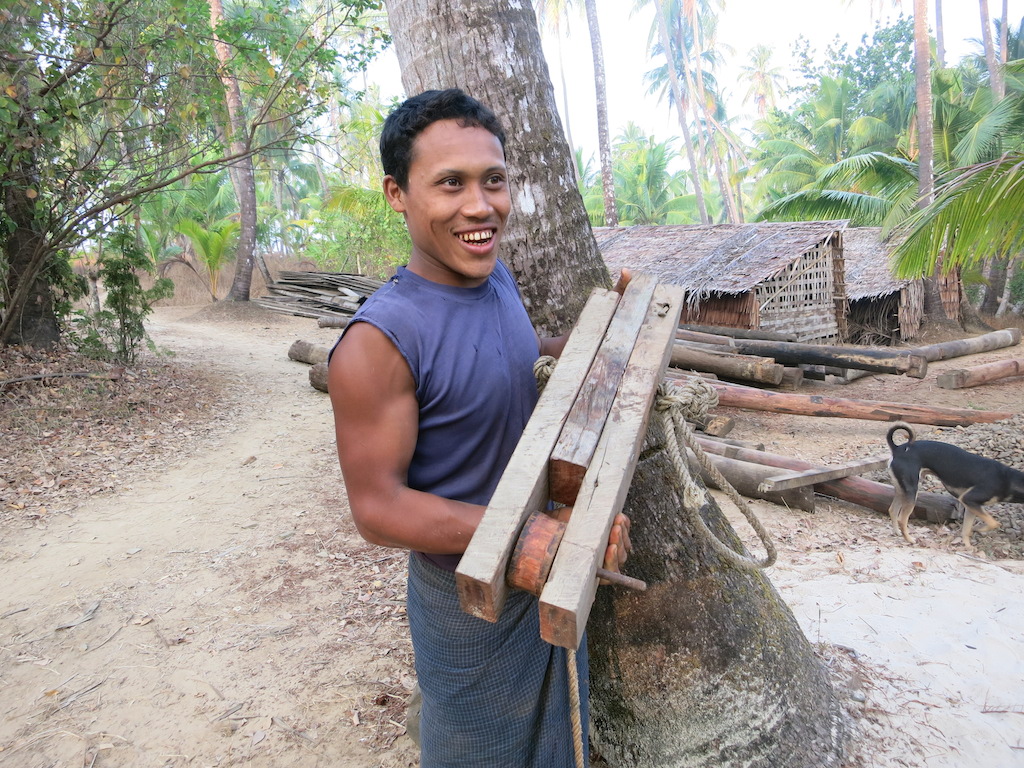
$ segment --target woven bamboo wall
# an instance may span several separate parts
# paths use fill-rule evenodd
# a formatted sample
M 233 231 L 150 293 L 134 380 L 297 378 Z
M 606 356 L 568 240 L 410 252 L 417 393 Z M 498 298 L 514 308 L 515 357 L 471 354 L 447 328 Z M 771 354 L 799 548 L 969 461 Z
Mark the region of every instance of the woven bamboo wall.
M 760 328 L 795 335 L 800 342 L 821 343 L 834 343 L 843 337 L 837 318 L 837 289 L 835 277 L 834 250 L 830 243 L 820 243 L 775 276 L 754 287 L 760 320 Z

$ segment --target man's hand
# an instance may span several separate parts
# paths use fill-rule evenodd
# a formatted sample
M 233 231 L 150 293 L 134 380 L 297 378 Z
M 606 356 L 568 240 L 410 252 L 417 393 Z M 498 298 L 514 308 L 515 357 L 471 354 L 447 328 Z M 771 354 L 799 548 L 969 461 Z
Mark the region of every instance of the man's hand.
M 627 268 L 623 268 L 621 271 L 618 279 L 613 290 L 623 296 L 623 294 L 632 277 L 631 270 Z
M 607 570 L 615 572 L 621 572 L 621 568 L 625 564 L 632 549 L 629 533 L 631 522 L 628 516 L 620 512 L 615 518 L 610 533 L 603 566 Z

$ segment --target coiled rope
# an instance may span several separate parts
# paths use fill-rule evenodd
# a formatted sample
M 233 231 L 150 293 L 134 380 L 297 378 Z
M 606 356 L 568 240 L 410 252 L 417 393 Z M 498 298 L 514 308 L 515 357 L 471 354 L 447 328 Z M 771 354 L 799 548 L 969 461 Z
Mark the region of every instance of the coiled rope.
M 698 442 L 687 421 L 705 418 L 709 410 L 718 404 L 717 391 L 700 377 L 690 377 L 684 385 L 663 382 L 659 387 L 652 409 L 655 423 L 662 433 L 663 441 L 683 490 L 683 511 L 696 532 L 721 556 L 741 569 L 754 570 L 768 568 L 776 561 L 777 553 L 768 533 L 746 502 L 713 464 Z M 701 466 L 736 506 L 758 536 L 765 550 L 764 558 L 758 559 L 738 552 L 721 541 L 703 520 L 700 511 L 708 499 L 707 489 L 695 482 L 686 455 L 687 448 L 692 452 Z M 580 696 L 575 649 L 567 652 L 571 722 L 575 759 L 578 768 L 584 767 Z M 536 361 L 533 369 L 541 392 L 557 364 L 553 357 L 545 356 Z

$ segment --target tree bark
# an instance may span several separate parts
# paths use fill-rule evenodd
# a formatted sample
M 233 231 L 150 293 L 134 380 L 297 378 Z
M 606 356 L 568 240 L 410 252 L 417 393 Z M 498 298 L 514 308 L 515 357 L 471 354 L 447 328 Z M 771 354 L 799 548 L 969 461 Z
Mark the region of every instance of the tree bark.
M 680 513 L 682 495 L 660 441 L 644 452 L 627 501 L 636 547 L 630 565 L 651 576 L 653 587 L 641 601 L 619 602 L 626 597 L 602 589 L 590 624 L 592 738 L 614 767 L 708 765 L 719 767 L 762 765 L 817 768 L 839 764 L 844 733 L 838 705 L 825 671 L 790 612 L 763 573 L 743 571 L 720 560 Z M 610 282 L 594 241 L 571 171 L 571 156 L 555 116 L 554 98 L 531 7 L 513 0 L 387 0 L 388 13 L 407 93 L 457 85 L 494 108 L 506 125 L 514 223 L 502 253 L 517 275 L 531 315 L 543 332 L 567 329 L 578 315 L 592 287 Z M 726 519 L 711 501 L 701 511 L 723 538 L 729 536 Z
M 997 256 L 992 258 L 987 273 L 987 279 L 981 304 L 978 309 L 983 315 L 994 316 L 998 308 L 1000 299 L 1004 290 L 1007 278 L 1007 270 L 1009 259 Z
M 220 66 L 220 75 L 225 91 L 225 98 L 228 114 L 228 125 L 225 131 L 231 155 L 244 155 L 228 168 L 239 206 L 240 226 L 236 257 L 236 269 L 232 285 L 226 298 L 232 301 L 249 301 L 256 240 L 257 208 L 256 190 L 252 157 L 247 152 L 249 143 L 244 118 L 242 97 L 237 79 L 230 73 L 231 55 L 228 45 L 219 38 L 216 29 L 225 16 L 221 0 L 208 0 L 213 33 L 214 47 Z

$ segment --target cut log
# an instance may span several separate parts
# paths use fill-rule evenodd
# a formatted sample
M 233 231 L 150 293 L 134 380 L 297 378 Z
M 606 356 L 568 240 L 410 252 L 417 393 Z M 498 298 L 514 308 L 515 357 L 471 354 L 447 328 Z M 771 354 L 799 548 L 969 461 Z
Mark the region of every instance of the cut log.
M 312 387 L 323 392 L 328 392 L 328 365 L 325 361 L 311 366 L 309 373 L 309 380 Z
M 675 335 L 676 340 L 705 344 L 719 347 L 734 348 L 734 341 L 731 337 L 689 330 L 681 327 L 676 330 Z
M 328 316 L 321 316 L 317 318 L 318 327 L 325 328 L 337 328 L 341 329 L 346 328 L 352 318 L 348 316 L 343 317 L 339 316 Z
M 648 316 L 652 299 L 657 283 L 651 275 L 639 274 L 631 280 L 608 327 L 606 336 L 567 418 L 550 457 L 550 499 L 569 506 L 574 503 L 584 475 L 594 455 L 622 377 L 642 326 Z
M 888 456 L 872 458 L 846 464 L 839 467 L 806 470 L 768 477 L 758 488 L 766 492 L 812 485 L 842 478 L 861 474 L 886 467 L 890 460 Z
M 755 329 L 746 329 L 718 326 L 709 326 L 693 324 L 681 324 L 679 328 L 709 334 L 726 336 L 737 339 L 763 340 L 785 342 L 794 342 L 798 341 L 797 337 L 791 334 Z
M 939 375 L 936 383 L 940 388 L 953 389 L 970 388 L 1010 377 L 1024 375 L 1024 359 L 1018 358 L 980 365 L 965 369 L 961 369 L 945 372 Z
M 742 354 L 761 355 L 774 358 L 776 362 L 789 365 L 812 364 L 860 369 L 881 373 L 902 373 L 915 378 L 924 378 L 927 371 L 927 361 L 924 356 L 913 351 L 893 351 L 866 347 L 816 345 L 755 340 L 737 340 L 735 349 Z
M 894 497 L 894 489 L 889 485 L 858 477 L 846 477 L 817 484 L 813 487 L 817 493 L 846 501 L 888 515 L 888 509 Z M 706 452 L 755 463 L 796 471 L 824 468 L 796 458 L 731 446 L 721 442 L 698 437 L 698 443 Z M 953 517 L 958 503 L 952 496 L 921 491 L 918 496 L 913 515 L 935 523 L 945 522 Z
M 672 350 L 671 365 L 678 368 L 703 370 L 724 377 L 774 385 L 780 384 L 783 379 L 783 367 L 768 358 L 713 352 L 695 349 L 685 344 L 675 343 Z
M 719 406 L 799 415 L 850 418 L 878 421 L 897 421 L 944 426 L 965 426 L 977 423 L 989 423 L 1012 417 L 1012 412 L 989 411 L 842 398 L 774 392 L 713 380 L 710 384 L 719 394 Z
M 330 347 L 312 342 L 301 340 L 296 340 L 289 349 L 288 356 L 290 359 L 309 364 L 315 364 L 327 361 L 330 350 Z
M 814 513 L 814 489 L 810 486 L 796 487 L 788 490 L 770 491 L 761 490 L 763 483 L 778 472 L 776 468 L 737 460 L 708 452 L 709 457 L 715 467 L 740 495 L 748 498 L 762 499 L 779 505 Z M 694 455 L 688 451 L 691 469 L 699 472 L 705 485 L 723 490 L 711 475 L 699 463 Z
M 719 437 L 705 434 L 700 434 L 699 439 L 709 440 L 731 446 L 759 451 L 764 451 L 765 447 L 764 443 L 723 437 Z
M 777 388 L 790 391 L 798 390 L 802 385 L 804 376 L 803 370 L 797 367 L 785 367 L 783 371 L 783 376 Z
M 932 362 L 994 350 L 1019 344 L 1021 340 L 1021 330 L 1016 328 L 1009 328 L 981 335 L 973 338 L 949 341 L 915 348 L 911 351 Z

